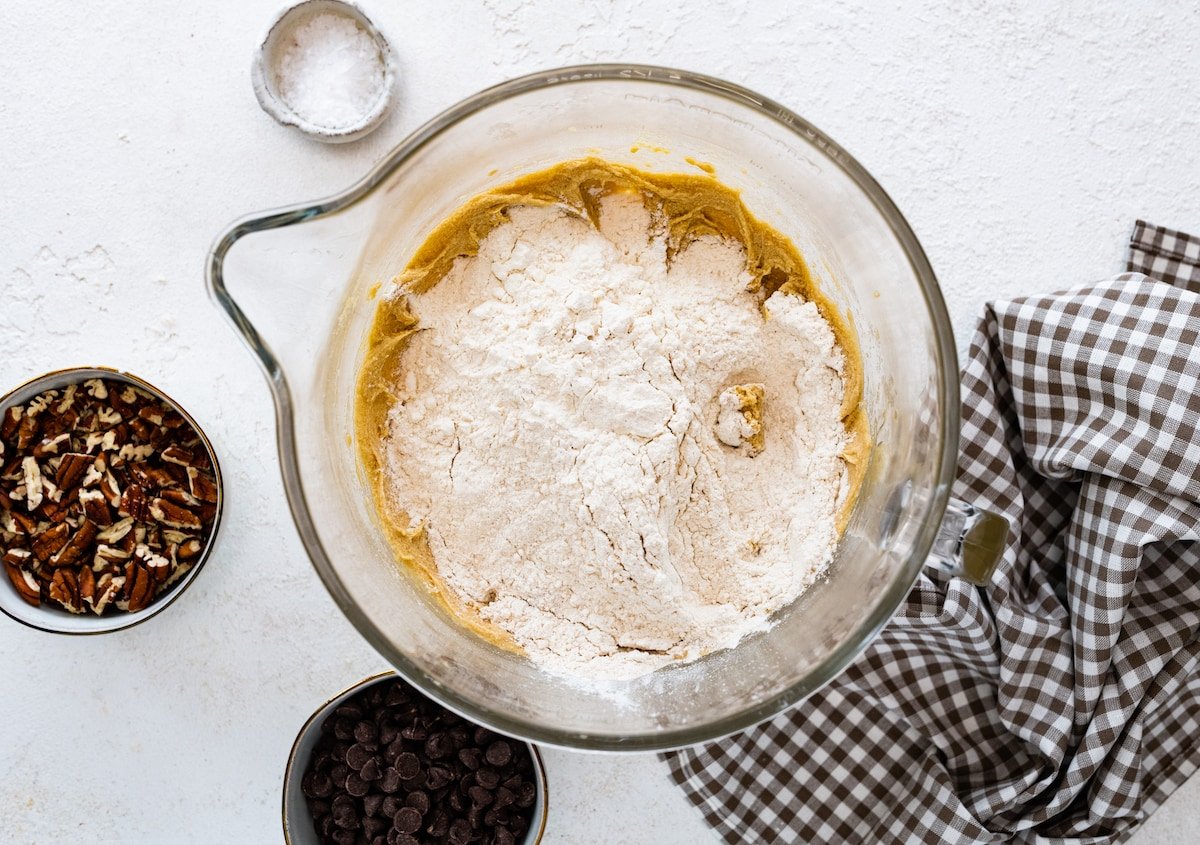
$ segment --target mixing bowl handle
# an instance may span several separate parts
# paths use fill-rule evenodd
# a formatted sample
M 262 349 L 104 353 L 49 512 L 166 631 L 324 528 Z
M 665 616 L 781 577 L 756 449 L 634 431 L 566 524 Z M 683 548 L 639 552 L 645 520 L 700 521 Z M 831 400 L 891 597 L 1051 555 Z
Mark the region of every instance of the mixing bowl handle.
M 972 584 L 987 585 L 1004 553 L 1010 525 L 1009 520 L 1004 516 L 952 498 L 949 504 L 926 563 L 960 576 Z

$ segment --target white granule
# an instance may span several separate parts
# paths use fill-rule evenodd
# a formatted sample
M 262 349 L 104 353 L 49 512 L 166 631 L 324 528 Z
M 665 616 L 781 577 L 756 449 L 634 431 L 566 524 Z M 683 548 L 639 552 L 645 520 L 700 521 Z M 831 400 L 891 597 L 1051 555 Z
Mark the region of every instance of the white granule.
M 837 540 L 836 510 L 843 481 L 842 354 L 817 307 L 793 295 L 776 294 L 767 301 L 768 319 L 746 287 L 750 279 L 741 245 L 714 237 L 702 237 L 667 263 L 665 234 L 636 198 L 617 194 L 603 201 L 600 230 L 560 209 L 519 207 L 483 241 L 477 257 L 460 258 L 433 290 L 410 298 L 421 325 L 400 362 L 404 373 L 383 445 L 389 506 L 425 526 L 438 573 L 447 585 L 548 670 L 591 678 L 626 678 L 736 644 L 822 574 Z M 731 384 L 762 384 L 766 447 L 756 458 L 717 440 L 718 398 Z
M 282 53 L 277 70 L 278 92 L 296 114 L 315 125 L 330 129 L 339 129 L 356 123 L 366 116 L 378 99 L 384 84 L 384 62 L 375 39 L 356 21 L 343 15 L 322 12 L 296 27 Z

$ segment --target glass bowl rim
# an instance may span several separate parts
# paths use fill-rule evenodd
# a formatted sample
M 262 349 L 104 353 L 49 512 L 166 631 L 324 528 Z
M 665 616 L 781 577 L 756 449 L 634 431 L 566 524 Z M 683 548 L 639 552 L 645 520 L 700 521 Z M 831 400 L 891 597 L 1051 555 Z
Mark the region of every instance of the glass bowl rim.
M 302 542 L 318 574 L 336 604 L 365 639 L 406 679 L 424 694 L 471 721 L 524 740 L 574 750 L 603 751 L 663 751 L 727 737 L 770 718 L 810 696 L 837 676 L 887 624 L 915 582 L 935 537 L 950 494 L 956 463 L 960 420 L 956 346 L 949 316 L 932 267 L 913 231 L 893 201 L 866 169 L 828 135 L 784 106 L 733 82 L 684 70 L 641 64 L 586 64 L 541 71 L 499 83 L 458 102 L 409 134 L 355 185 L 321 200 L 241 217 L 218 236 L 207 258 L 206 279 L 209 294 L 256 356 L 271 388 L 277 423 L 277 444 L 287 501 Z M 367 197 L 403 164 L 448 129 L 495 104 L 538 90 L 601 81 L 639 82 L 687 88 L 728 100 L 783 126 L 817 149 L 862 191 L 899 242 L 917 279 L 931 322 L 940 365 L 938 390 L 942 444 L 935 457 L 937 481 L 909 555 L 871 615 L 812 672 L 784 689 L 740 711 L 706 723 L 630 734 L 599 734 L 547 728 L 531 720 L 498 713 L 436 683 L 392 644 L 357 606 L 326 554 L 309 512 L 298 466 L 291 395 L 283 367 L 226 289 L 223 273 L 225 256 L 235 243 L 249 234 L 290 225 L 339 212 Z

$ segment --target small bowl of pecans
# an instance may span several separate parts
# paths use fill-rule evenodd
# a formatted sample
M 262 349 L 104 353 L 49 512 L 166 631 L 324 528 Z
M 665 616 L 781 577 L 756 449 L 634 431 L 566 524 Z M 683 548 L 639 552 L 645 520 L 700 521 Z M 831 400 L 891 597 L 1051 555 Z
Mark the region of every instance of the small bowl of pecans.
M 23 623 L 45 631 L 74 634 L 105 633 L 133 626 L 160 612 L 186 589 L 210 554 L 222 511 L 221 477 L 212 447 L 194 420 L 173 400 L 138 377 L 106 368 L 78 368 L 46 374 L 0 397 L 0 553 L 6 577 L 0 579 L 0 611 Z
M 419 693 L 393 671 L 362 680 L 324 704 L 301 728 L 289 757 L 284 778 L 283 809 L 284 838 L 288 845 L 514 845 L 537 845 L 542 839 L 547 815 L 546 776 L 540 756 L 532 744 L 500 735 L 466 720 Z

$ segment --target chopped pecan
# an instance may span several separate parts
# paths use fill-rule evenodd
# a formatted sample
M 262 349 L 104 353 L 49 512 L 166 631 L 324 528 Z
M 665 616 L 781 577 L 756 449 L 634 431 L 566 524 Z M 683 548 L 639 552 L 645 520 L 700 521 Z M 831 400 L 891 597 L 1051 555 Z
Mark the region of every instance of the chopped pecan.
M 16 448 L 22 452 L 28 450 L 39 434 L 39 424 L 36 416 L 28 411 L 20 420 L 17 431 Z
M 46 563 L 67 543 L 70 533 L 70 526 L 64 523 L 60 523 L 37 533 L 33 536 L 32 545 L 33 552 L 39 561 Z
M 154 595 L 156 583 L 146 568 L 131 560 L 126 565 L 125 574 L 126 582 L 124 591 L 127 603 L 127 609 L 132 613 L 143 609 L 147 606 Z
M 35 458 L 44 458 L 49 456 L 58 454 L 61 448 L 69 447 L 69 434 L 64 432 L 53 436 L 44 437 L 41 441 L 32 448 L 31 453 Z
M 20 406 L 14 406 L 6 409 L 0 419 L 0 438 L 6 441 L 13 439 L 23 416 L 23 408 Z
M 77 613 L 82 612 L 79 589 L 78 576 L 75 570 L 70 568 L 61 568 L 55 570 L 50 582 L 49 591 L 49 596 L 70 612 Z
M 122 492 L 111 470 L 106 470 L 98 488 L 102 491 L 110 506 L 114 508 L 119 508 L 122 501 Z
M 99 526 L 106 526 L 112 523 L 111 512 L 103 494 L 100 490 L 93 490 L 81 489 L 78 495 L 85 517 L 93 523 Z
M 4 562 L 5 570 L 17 593 L 24 601 L 33 606 L 40 606 L 41 600 L 41 588 L 37 581 L 30 572 L 19 564 L 11 562 L 9 558 L 11 551 L 5 555 Z
M 97 530 L 96 526 L 85 518 L 70 539 L 49 561 L 51 566 L 60 567 L 75 564 L 80 561 L 95 541 Z
M 43 498 L 43 490 L 41 472 L 36 459 L 32 456 L 23 458 L 22 465 L 25 485 L 25 498 L 27 510 L 32 512 L 41 505 Z
M 122 591 L 125 581 L 124 576 L 114 575 L 110 573 L 102 573 L 95 583 L 94 598 L 91 604 L 93 612 L 99 615 L 103 614 L 108 607 Z
M 166 489 L 161 492 L 161 498 L 185 508 L 194 508 L 200 504 L 199 500 L 194 497 L 186 491 L 178 489 Z
M 210 478 L 195 467 L 188 467 L 189 490 L 192 496 L 201 501 L 212 503 L 217 502 L 217 487 Z
M 71 491 L 82 482 L 88 469 L 93 465 L 95 458 L 87 454 L 68 452 L 63 455 L 55 476 L 56 484 L 65 491 Z
M 178 544 L 177 557 L 181 560 L 189 561 L 198 556 L 202 549 L 202 544 L 197 538 L 189 538 Z
M 125 489 L 118 504 L 118 515 L 127 516 L 139 521 L 143 521 L 149 517 L 149 500 L 143 488 L 136 484 L 128 484 Z
M 174 503 L 162 498 L 155 498 L 150 501 L 149 508 L 150 515 L 161 524 L 169 527 L 187 531 L 199 531 L 202 527 L 201 519 L 194 513 Z

